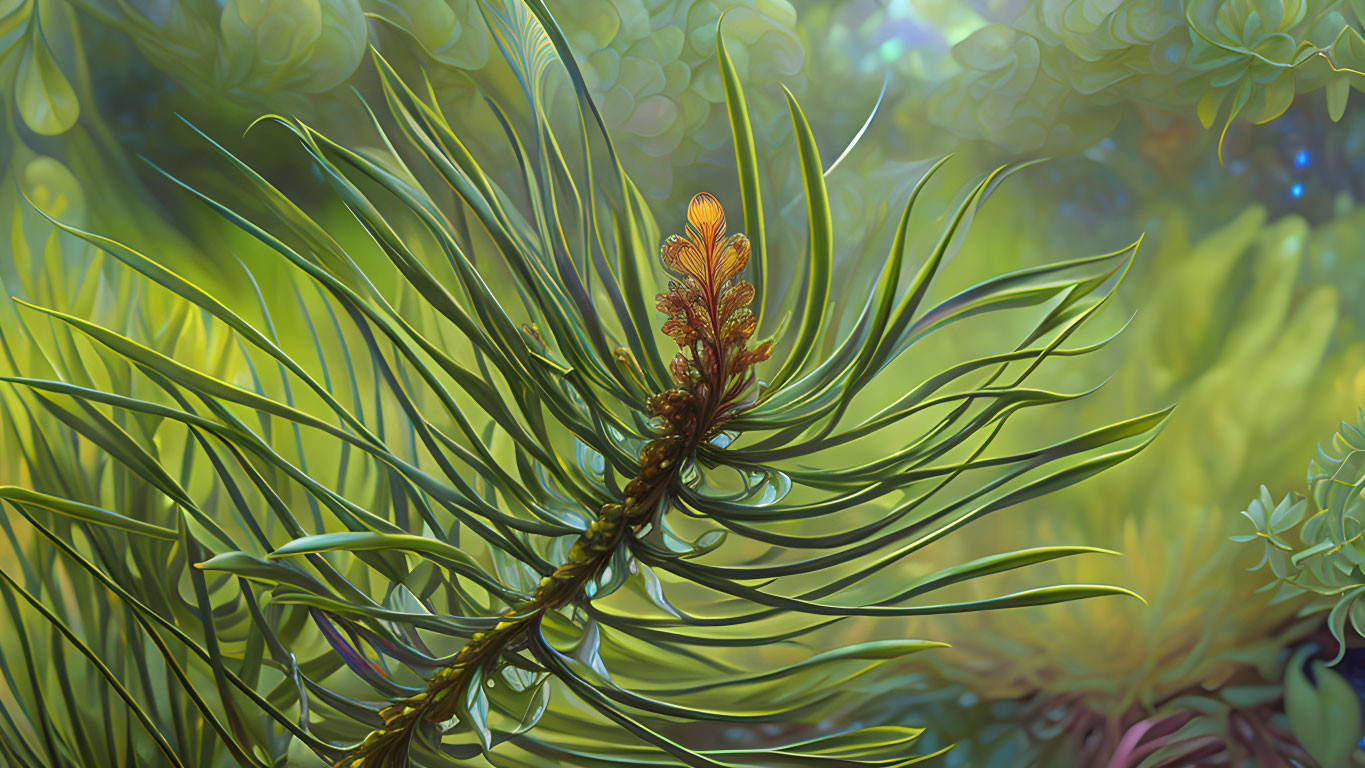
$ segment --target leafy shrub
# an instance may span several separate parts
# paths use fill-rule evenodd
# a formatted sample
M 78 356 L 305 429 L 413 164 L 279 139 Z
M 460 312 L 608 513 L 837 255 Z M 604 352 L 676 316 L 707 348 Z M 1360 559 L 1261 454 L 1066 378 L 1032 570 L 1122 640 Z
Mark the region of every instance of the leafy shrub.
M 1285 709 L 1295 736 L 1320 765 L 1348 765 L 1358 761 L 1358 739 L 1361 728 L 1361 701 L 1353 683 L 1333 669 L 1365 632 L 1365 610 L 1360 599 L 1365 592 L 1364 556 L 1360 547 L 1362 506 L 1360 492 L 1365 483 L 1360 454 L 1365 447 L 1365 411 L 1361 411 L 1355 424 L 1343 422 L 1328 444 L 1320 446 L 1308 469 L 1308 497 L 1290 492 L 1277 503 L 1266 485 L 1241 514 L 1254 532 L 1232 536 L 1233 541 L 1258 548 L 1261 557 L 1252 570 L 1268 569 L 1275 578 L 1261 590 L 1275 590 L 1275 602 L 1299 606 L 1301 615 L 1321 617 L 1326 611 L 1326 627 L 1337 648 L 1326 663 L 1316 660 L 1312 666 L 1312 683 L 1305 674 L 1305 657 L 1315 649 L 1310 644 L 1294 654 L 1285 675 Z
M 1257 544 L 1262 556 L 1255 568 L 1268 568 L 1275 578 L 1269 586 L 1277 589 L 1276 599 L 1288 599 L 1304 595 L 1319 598 L 1311 604 L 1317 608 L 1330 607 L 1327 625 L 1339 645 L 1333 664 L 1345 654 L 1349 637 L 1359 636 L 1365 628 L 1365 606 L 1360 599 L 1365 593 L 1365 571 L 1360 570 L 1365 554 L 1360 543 L 1363 511 L 1360 490 L 1365 479 L 1361 466 L 1361 451 L 1365 449 L 1365 411 L 1354 424 L 1343 422 L 1328 444 L 1320 447 L 1307 473 L 1309 492 L 1307 497 L 1292 493 L 1276 502 L 1266 486 L 1242 513 L 1255 532 L 1234 537 L 1237 542 Z
M 1352 86 L 1359 88 L 1365 45 L 1336 0 L 1287 0 L 1265 3 L 1236 0 L 1123 0 L 1117 3 L 1088 0 L 1049 0 L 1044 2 L 991 4 L 984 14 L 988 23 L 957 45 L 952 52 L 962 72 L 944 80 L 936 95 L 936 118 L 962 135 L 997 142 L 1018 153 L 1082 150 L 1110 133 L 1124 105 L 1141 104 L 1168 111 L 1196 114 L 1206 127 L 1240 118 L 1257 124 L 1282 115 L 1297 94 L 1325 88 L 1333 120 L 1342 116 Z

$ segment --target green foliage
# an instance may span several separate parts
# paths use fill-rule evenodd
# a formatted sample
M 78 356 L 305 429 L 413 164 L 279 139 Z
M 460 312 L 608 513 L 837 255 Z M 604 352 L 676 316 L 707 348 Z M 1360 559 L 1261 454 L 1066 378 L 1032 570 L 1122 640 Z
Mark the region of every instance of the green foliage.
M 1340 660 L 1346 650 L 1348 627 L 1355 637 L 1365 632 L 1365 605 L 1360 599 L 1365 593 L 1365 547 L 1361 543 L 1365 506 L 1359 494 L 1365 486 L 1365 465 L 1361 458 L 1365 449 L 1365 412 L 1361 412 L 1355 425 L 1343 422 L 1329 444 L 1320 446 L 1308 470 L 1309 495 L 1305 498 L 1290 494 L 1277 504 L 1265 486 L 1243 513 L 1253 527 L 1253 533 L 1233 537 L 1238 542 L 1263 544 L 1262 557 L 1256 568 L 1268 567 L 1275 578 L 1271 586 L 1278 587 L 1277 599 L 1286 599 L 1306 594 L 1319 597 L 1311 605 L 1319 610 L 1329 606 L 1328 627 L 1340 646 L 1333 663 Z
M 1359 31 L 1343 16 L 1341 0 L 1277 0 L 1268 3 L 1249 0 L 1047 0 L 1031 3 L 1001 3 L 985 12 L 986 25 L 956 45 L 952 52 L 962 71 L 942 82 L 934 96 L 935 119 L 964 136 L 989 140 L 1018 153 L 1074 151 L 1095 143 L 1112 130 L 1124 105 L 1139 104 L 1197 116 L 1206 128 L 1239 119 L 1261 124 L 1282 115 L 1297 94 L 1326 87 L 1333 119 L 1342 116 L 1351 87 L 1360 87 L 1364 50 Z
M 1312 666 L 1313 682 L 1304 674 L 1301 653 L 1287 668 L 1285 688 L 1286 710 L 1291 727 L 1300 742 L 1320 766 L 1346 766 L 1351 764 L 1356 745 L 1354 735 L 1359 730 L 1362 716 L 1360 698 L 1349 682 L 1322 662 L 1314 662 Z
M 72 86 L 57 64 L 42 35 L 37 14 L 32 14 L 30 19 L 16 73 L 15 95 L 19 111 L 27 125 L 38 134 L 51 135 L 63 133 L 73 125 L 79 114 L 79 108 Z
M 1148 605 L 1110 601 L 1079 603 L 1012 615 L 966 616 L 938 623 L 934 633 L 954 646 L 929 658 L 940 675 L 1002 714 L 963 733 L 975 755 L 1001 744 L 999 756 L 980 765 L 1035 765 L 1106 764 L 1124 742 L 1161 741 L 1196 713 L 1182 739 L 1207 728 L 1193 746 L 1213 748 L 1233 765 L 1254 765 L 1254 747 L 1230 724 L 1271 721 L 1287 656 L 1283 649 L 1312 629 L 1293 617 L 1300 604 L 1253 597 L 1264 578 L 1246 571 L 1246 550 L 1226 540 L 1241 530 L 1245 490 L 1262 481 L 1288 485 L 1298 474 L 1294 465 L 1339 410 L 1357 401 L 1360 346 L 1343 342 L 1335 289 L 1303 282 L 1301 274 L 1317 246 L 1318 233 L 1296 216 L 1267 223 L 1264 210 L 1252 209 L 1203 237 L 1191 237 L 1183 214 L 1167 213 L 1160 246 L 1131 285 L 1142 306 L 1124 335 L 1123 361 L 1114 380 L 1070 410 L 1059 410 L 1049 427 L 1065 430 L 1111 408 L 1142 408 L 1158 402 L 1179 402 L 1154 452 L 1094 481 L 1044 500 L 939 552 L 943 562 L 965 559 L 1025 536 L 1081 541 L 1143 556 L 1059 562 L 1049 578 L 1123 583 L 1143 595 Z M 975 248 L 965 248 L 959 259 L 1004 247 L 982 228 Z M 913 635 L 928 630 L 916 622 L 904 630 Z M 1019 732 L 997 741 L 997 728 Z M 1115 360 L 1094 358 L 1095 365 L 1113 366 Z
M 730 57 L 739 81 L 745 83 L 754 106 L 754 133 L 766 147 L 776 146 L 791 134 L 780 117 L 777 83 L 796 88 L 802 79 L 804 52 L 794 33 L 798 11 L 786 0 L 732 2 L 639 0 L 625 3 L 590 0 L 572 13 L 582 20 L 565 27 L 569 43 L 582 58 L 585 81 L 597 98 L 608 127 L 615 133 L 637 137 L 622 154 L 626 167 L 659 169 L 638 177 L 643 193 L 656 198 L 665 196 L 672 187 L 674 169 L 686 169 L 702 163 L 725 168 L 730 150 L 725 93 L 717 66 L 713 31 L 723 11 Z
M 80 50 L 80 24 L 103 37 L 121 35 L 165 77 L 194 95 L 198 106 L 232 113 L 234 105 L 305 115 L 327 114 L 352 107 L 351 81 L 369 44 L 389 44 L 396 67 L 428 58 L 442 65 L 430 74 L 444 105 L 478 127 L 478 136 L 500 137 L 501 129 L 484 102 L 485 91 L 506 96 L 515 84 L 489 54 L 496 48 L 484 17 L 510 14 L 521 5 L 503 0 L 234 0 L 225 3 L 197 0 L 152 5 L 105 0 L 75 2 L 81 16 L 56 0 L 20 0 L 0 6 L 0 65 L 0 91 L 15 103 L 26 127 L 42 135 L 68 132 L 97 88 L 78 95 L 72 79 L 99 80 L 89 58 L 104 52 Z M 626 138 L 617 148 L 628 168 L 637 168 L 644 194 L 656 199 L 670 195 L 675 171 L 685 171 L 693 182 L 701 166 L 716 174 L 726 167 L 729 137 L 723 91 L 714 54 L 714 31 L 721 12 L 727 12 L 732 61 L 764 118 L 755 124 L 756 134 L 769 148 L 787 140 L 790 133 L 780 117 L 779 80 L 800 91 L 805 53 L 795 34 L 796 10 L 785 0 L 725 4 L 702 0 L 681 3 L 637 0 L 631 3 L 595 2 L 562 5 L 565 38 L 582 57 L 585 82 L 600 102 L 609 129 Z M 45 24 L 62 32 L 56 56 L 44 35 Z M 570 88 L 557 94 L 572 101 Z
M 1110 110 L 1093 110 L 1069 83 L 1044 70 L 1043 56 L 1053 51 L 1042 46 L 1036 36 L 998 24 L 980 29 L 953 48 L 953 56 L 963 69 L 963 74 L 950 79 L 936 90 L 930 103 L 936 118 L 965 137 L 994 141 L 1019 154 L 1092 144 L 1112 130 L 1116 118 Z
M 1169 410 L 1046 438 L 1009 427 L 1083 395 L 1035 386 L 1038 371 L 1105 346 L 1078 336 L 1114 295 L 1136 248 L 1026 268 L 946 291 L 943 274 L 976 209 L 1010 170 L 972 184 L 939 222 L 916 207 L 941 164 L 931 167 L 911 193 L 875 280 L 835 276 L 833 220 L 818 145 L 797 99 L 788 95 L 811 241 L 804 259 L 734 237 L 709 272 L 697 271 L 672 237 L 663 254 L 674 281 L 668 291 L 654 256 L 661 228 L 626 171 L 563 33 L 540 2 L 504 17 L 499 49 L 522 77 L 531 123 L 520 128 L 500 109 L 519 184 L 503 187 L 485 171 L 427 90 L 409 87 L 376 51 L 377 88 L 388 108 L 361 150 L 296 119 L 273 115 L 249 134 L 292 137 L 351 220 L 331 222 L 204 136 L 238 186 L 219 196 L 163 171 L 168 183 L 202 203 L 256 243 L 242 258 L 272 271 L 243 295 L 222 294 L 143 252 L 73 223 L 54 190 L 41 233 L 19 226 L 34 213 L 17 209 L 13 247 L 24 296 L 6 343 L 6 443 L 21 446 L 20 474 L 0 492 L 12 564 L 0 568 L 12 635 L 1 640 L 0 742 L 14 765 L 166 764 L 267 766 L 307 759 L 391 768 L 482 760 L 495 765 L 902 765 L 914 762 L 918 735 L 903 714 L 872 724 L 847 713 L 857 693 L 841 684 L 939 644 L 905 637 L 832 643 L 835 630 L 856 617 L 936 616 L 1133 593 L 1107 584 L 1065 583 L 957 599 L 951 592 L 1003 573 L 1104 551 L 1090 546 L 1006 547 L 982 556 L 917 568 L 914 580 L 887 578 L 972 523 L 1078 483 L 1136 456 Z M 327 42 L 336 25 L 285 27 L 257 7 L 241 16 L 257 46 L 287 32 L 292 52 L 269 77 L 251 63 L 242 77 L 329 78 L 354 39 Z M 938 370 L 912 355 L 1000 316 L 1018 323 Z M 550 44 L 578 104 L 576 132 L 551 119 L 539 75 Z M 717 45 L 724 121 L 743 136 L 741 68 Z M 746 230 L 788 219 L 765 211 L 753 159 L 740 152 Z M 724 219 L 716 199 L 699 195 L 687 217 L 694 247 Z M 799 275 L 800 294 L 726 280 L 745 265 L 739 245 L 758 275 Z M 80 240 L 98 255 L 70 270 L 63 244 Z M 901 274 L 910 247 L 925 255 L 910 275 Z M 832 310 L 833 290 L 866 298 Z M 764 324 L 743 308 L 756 293 Z M 654 301 L 671 316 L 660 335 Z M 775 337 L 746 349 L 756 329 Z M 51 164 L 29 165 L 65 184 Z M 27 243 L 50 232 L 40 256 Z M 672 366 L 659 347 L 680 344 Z M 741 733 L 707 736 L 720 722 Z
M 375 5 L 367 11 L 375 18 L 379 18 L 411 35 L 421 46 L 425 53 L 444 65 L 464 70 L 478 70 L 487 63 L 490 51 L 487 35 L 483 34 L 483 26 L 479 3 L 475 0 L 457 0 L 451 3 L 433 3 L 422 0 L 388 0 Z
M 361 7 L 357 0 L 332 0 L 298 3 L 251 0 L 228 0 L 223 6 L 220 22 L 220 57 L 216 79 L 229 87 L 252 90 L 290 88 L 305 92 L 327 91 L 345 80 L 359 64 L 365 50 L 367 32 Z

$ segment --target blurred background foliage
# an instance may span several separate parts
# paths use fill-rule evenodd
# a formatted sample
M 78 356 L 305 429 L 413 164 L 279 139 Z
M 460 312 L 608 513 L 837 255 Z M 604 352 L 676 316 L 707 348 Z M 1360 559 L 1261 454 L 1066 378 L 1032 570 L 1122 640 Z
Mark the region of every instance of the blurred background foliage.
M 959 538 L 904 566 L 906 578 L 1024 541 L 1111 547 L 1125 556 L 1070 560 L 1037 578 L 1125 584 L 1149 602 L 1093 601 L 876 628 L 887 636 L 932 636 L 954 646 L 866 689 L 869 714 L 915 711 L 930 746 L 956 743 L 943 765 L 1309 765 L 1358 760 L 1359 722 L 1327 735 L 1311 733 L 1309 711 L 1365 677 L 1350 670 L 1365 615 L 1359 457 L 1365 426 L 1336 425 L 1365 402 L 1365 109 L 1351 91 L 1365 89 L 1364 3 L 1323 0 L 565 0 L 551 2 L 629 169 L 656 210 L 676 210 L 703 188 L 736 202 L 724 96 L 714 56 L 714 24 L 727 8 L 726 41 L 747 90 L 772 211 L 771 248 L 803 249 L 800 187 L 780 85 L 801 96 L 827 161 L 841 267 L 872 279 L 896 223 L 888 202 L 902 200 L 931 158 L 955 151 L 960 179 L 1000 161 L 1052 157 L 998 190 L 988 203 L 990 227 L 976 227 L 953 258 L 961 281 L 1048 261 L 1080 240 L 1092 251 L 1121 247 L 1135 231 L 1147 236 L 1111 318 L 1114 332 L 1132 314 L 1127 330 L 1101 354 L 1079 360 L 1052 384 L 1064 392 L 1105 385 L 1037 429 L 1065 434 L 1108 417 L 1180 404 L 1154 448 L 1122 468 Z M 90 246 L 56 232 L 16 194 L 65 221 L 150 247 L 166 263 L 251 306 L 258 290 L 289 294 L 244 238 L 157 182 L 142 155 L 211 193 L 226 182 L 181 116 L 301 196 L 320 185 L 289 182 L 310 169 L 277 131 L 246 128 L 261 113 L 297 115 L 338 138 L 374 143 L 360 98 L 376 94 L 365 51 L 373 44 L 402 72 L 425 78 L 451 122 L 477 141 L 491 175 L 520 173 L 486 99 L 520 91 L 474 0 L 0 0 L 1 212 L 8 233 L 0 273 L 7 294 L 82 310 L 109 323 L 153 327 L 176 310 L 153 296 L 138 314 L 118 304 Z M 43 446 L 19 399 L 2 390 L 7 421 L 0 433 L 0 484 L 29 481 L 34 450 L 60 457 L 69 447 Z M 242 358 L 206 336 L 166 339 L 167 350 L 229 378 L 243 375 Z M 28 350 L 12 306 L 0 310 L 7 367 Z M 947 210 L 955 183 L 930 187 L 924 210 Z M 548 105 L 572 105 L 567 83 L 550 78 Z M 929 346 L 917 353 L 928 370 L 958 350 Z M 1334 472 L 1347 474 L 1354 496 L 1321 479 Z M 70 455 L 51 466 L 76 468 L 98 457 Z M 1264 544 L 1271 573 L 1253 570 Z

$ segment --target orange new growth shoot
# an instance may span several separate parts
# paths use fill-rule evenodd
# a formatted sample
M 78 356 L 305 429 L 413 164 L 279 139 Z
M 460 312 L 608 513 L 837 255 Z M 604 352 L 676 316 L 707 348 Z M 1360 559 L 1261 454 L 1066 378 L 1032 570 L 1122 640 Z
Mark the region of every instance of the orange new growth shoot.
M 724 422 L 752 404 L 752 397 L 745 397 L 755 379 L 750 366 L 769 358 L 772 342 L 765 342 L 750 351 L 745 346 L 756 329 L 756 320 L 748 307 L 755 295 L 753 286 L 746 281 L 732 279 L 746 266 L 749 256 L 749 240 L 741 233 L 726 238 L 726 216 L 718 200 L 707 192 L 695 195 L 688 207 L 686 237 L 670 236 L 663 245 L 661 255 L 664 266 L 681 280 L 670 280 L 668 292 L 657 297 L 657 308 L 669 317 L 661 329 L 683 347 L 669 367 L 676 383 L 698 400 L 697 425 L 702 439 L 717 431 Z

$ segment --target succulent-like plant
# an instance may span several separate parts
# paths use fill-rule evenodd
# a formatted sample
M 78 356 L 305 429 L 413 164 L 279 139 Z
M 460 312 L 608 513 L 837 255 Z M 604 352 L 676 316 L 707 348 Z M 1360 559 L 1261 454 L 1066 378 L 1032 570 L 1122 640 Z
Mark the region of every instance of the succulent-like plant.
M 1296 651 L 1286 668 L 1283 696 L 1288 723 L 1296 740 L 1321 766 L 1358 764 L 1360 751 L 1361 709 L 1357 677 L 1338 665 L 1365 632 L 1365 546 L 1361 545 L 1365 508 L 1360 495 L 1365 485 L 1365 411 L 1358 411 L 1355 423 L 1342 422 L 1328 444 L 1320 445 L 1307 470 L 1308 496 L 1290 492 L 1277 502 L 1265 485 L 1240 514 L 1252 525 L 1252 532 L 1232 537 L 1233 541 L 1259 548 L 1261 557 L 1251 570 L 1269 569 L 1274 578 L 1261 591 L 1275 591 L 1274 601 L 1300 606 L 1300 615 L 1316 618 L 1319 627 L 1325 611 L 1326 628 L 1332 639 L 1323 655 L 1331 659 L 1312 663 L 1312 684 L 1305 674 L 1307 657 L 1319 649 L 1310 643 Z
M 929 303 L 941 269 L 973 210 L 1009 171 L 991 173 L 957 202 L 909 283 L 902 281 L 919 197 L 941 162 L 910 193 L 883 268 L 860 308 L 842 316 L 830 304 L 835 238 L 819 150 L 797 100 L 787 94 L 806 198 L 808 252 L 801 261 L 769 248 L 755 147 L 742 85 L 717 31 L 716 54 L 734 142 L 745 234 L 729 234 L 720 200 L 707 193 L 692 198 L 684 234 L 661 241 L 668 288 L 656 296 L 658 227 L 620 161 L 563 35 L 541 0 L 528 0 L 490 22 L 529 99 L 533 123 L 524 134 L 499 110 L 525 186 L 504 190 L 490 180 L 435 103 L 407 86 L 377 51 L 373 53 L 390 120 L 374 119 L 384 151 L 354 151 L 294 118 L 269 118 L 296 138 L 355 223 L 330 229 L 224 148 L 212 145 L 240 174 L 244 200 L 224 202 L 166 175 L 298 272 L 297 284 L 261 286 L 257 305 L 231 303 L 130 247 L 54 219 L 53 224 L 121 262 L 119 301 L 130 300 L 134 273 L 162 311 L 102 324 L 55 307 L 27 307 L 28 337 L 56 375 L 7 375 L 32 426 L 15 432 L 32 450 L 26 487 L 0 486 L 0 497 L 29 527 L 10 536 L 24 573 L 0 566 L 7 610 L 52 624 L 54 658 L 74 648 L 92 664 L 101 697 L 113 690 L 134 718 L 103 735 L 71 686 L 45 684 L 26 634 L 18 654 L 31 677 L 0 699 L 0 740 L 15 765 L 76 765 L 104 737 L 123 763 L 280 765 L 294 743 L 331 764 L 388 768 L 483 759 L 500 766 L 641 764 L 893 766 L 914 762 L 915 727 L 859 722 L 838 681 L 938 644 L 909 638 L 858 643 L 786 660 L 780 646 L 854 617 L 918 616 L 1030 606 L 1132 592 L 1116 586 L 1067 583 L 965 601 L 933 597 L 949 587 L 1047 561 L 1106 550 L 1065 545 L 1007 551 L 904 579 L 897 569 L 926 547 L 991 514 L 1088 478 L 1137 454 L 1167 416 L 1164 410 L 1010 453 L 993 444 L 1016 415 L 1079 398 L 1028 384 L 1043 363 L 1099 350 L 1106 341 L 1067 345 L 1116 290 L 1137 247 L 1001 275 Z M 960 321 L 1003 311 L 1023 327 L 990 337 L 990 352 L 926 373 L 905 353 Z M 581 133 L 563 142 L 538 95 L 556 57 L 577 94 Z M 144 678 L 132 686 L 96 620 L 115 621 L 136 651 L 125 667 Z M 868 385 L 894 377 L 915 380 L 881 403 Z M 739 734 L 709 735 L 691 723 L 731 723 Z M 69 451 L 45 448 L 57 421 Z M 54 715 L 49 691 L 60 690 L 70 713 Z M 262 225 L 242 211 L 248 202 L 275 222 Z
M 1365 411 L 1360 412 L 1355 424 L 1343 422 L 1328 444 L 1320 446 L 1308 469 L 1309 496 L 1290 493 L 1277 502 L 1265 486 L 1241 514 L 1252 524 L 1254 532 L 1233 537 L 1235 541 L 1257 545 L 1263 551 L 1255 569 L 1268 567 L 1275 579 L 1266 587 L 1277 589 L 1277 600 L 1306 595 L 1317 598 L 1307 609 L 1330 610 L 1327 625 L 1339 645 L 1333 663 L 1339 661 L 1345 653 L 1348 641 L 1365 633 L 1365 571 L 1361 567 L 1365 560 L 1365 506 L 1360 495 L 1365 483 Z

